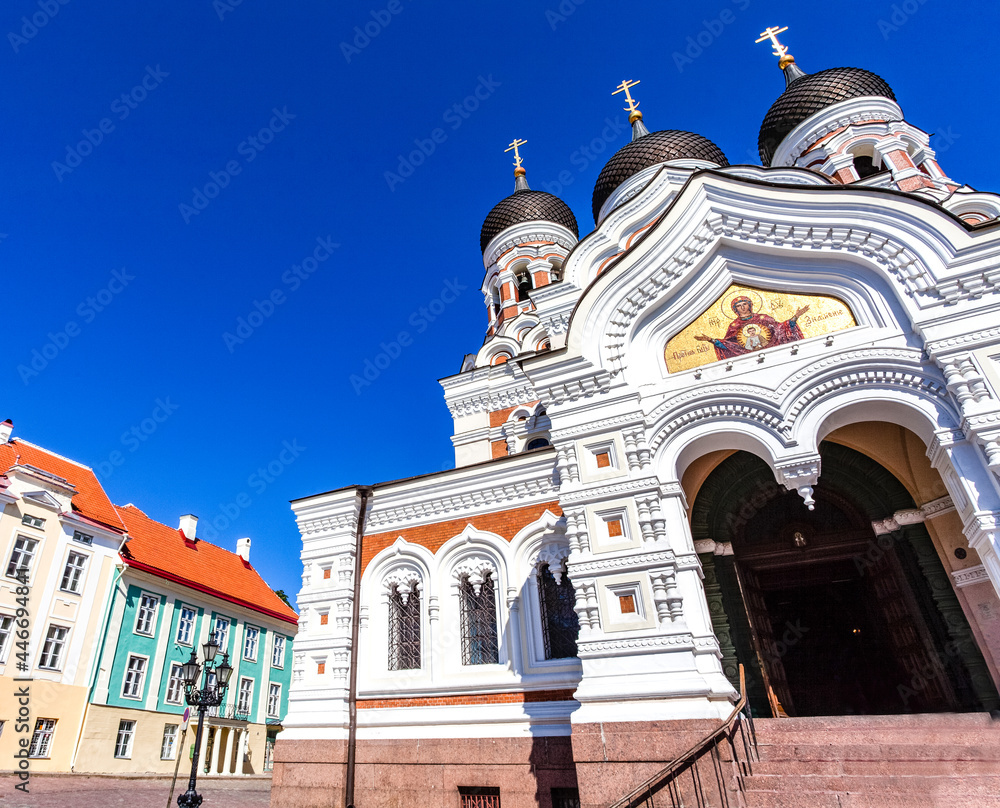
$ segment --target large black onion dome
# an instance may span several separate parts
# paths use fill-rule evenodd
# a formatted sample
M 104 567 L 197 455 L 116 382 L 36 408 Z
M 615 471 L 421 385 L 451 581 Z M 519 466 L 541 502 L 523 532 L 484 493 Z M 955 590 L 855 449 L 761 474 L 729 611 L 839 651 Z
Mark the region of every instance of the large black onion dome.
M 720 148 L 714 143 L 701 135 L 681 130 L 663 130 L 640 136 L 617 151 L 602 169 L 595 185 L 592 200 L 593 215 L 596 223 L 601 208 L 606 201 L 623 182 L 646 168 L 668 160 L 685 159 L 697 159 L 715 163 L 721 167 L 728 166 L 729 162 Z
M 759 133 L 758 145 L 762 164 L 769 166 L 779 144 L 798 125 L 814 114 L 836 103 L 854 98 L 874 96 L 896 100 L 891 88 L 880 76 L 859 68 L 842 67 L 828 69 L 812 74 L 805 74 L 791 81 L 785 90 L 772 105 L 765 117 Z
M 568 228 L 578 239 L 579 235 L 578 225 L 573 213 L 566 203 L 554 195 L 545 192 L 532 190 L 526 187 L 516 191 L 496 204 L 484 220 L 481 231 L 481 249 L 484 253 L 491 240 L 504 230 L 517 224 L 533 221 L 549 221 Z

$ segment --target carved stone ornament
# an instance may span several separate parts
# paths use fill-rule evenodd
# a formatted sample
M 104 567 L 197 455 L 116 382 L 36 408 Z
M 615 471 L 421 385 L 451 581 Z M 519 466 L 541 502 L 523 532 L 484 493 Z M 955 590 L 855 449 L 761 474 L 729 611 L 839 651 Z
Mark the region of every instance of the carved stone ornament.
M 476 556 L 466 558 L 457 564 L 453 571 L 453 575 L 459 583 L 466 579 L 473 587 L 475 594 L 479 595 L 483 583 L 488 574 L 492 576 L 496 583 L 497 571 L 493 562 L 486 558 Z
M 423 586 L 422 577 L 419 571 L 412 567 L 396 567 L 383 577 L 382 585 L 391 596 L 394 588 L 400 595 L 404 606 L 410 594 L 414 591 L 422 590 Z

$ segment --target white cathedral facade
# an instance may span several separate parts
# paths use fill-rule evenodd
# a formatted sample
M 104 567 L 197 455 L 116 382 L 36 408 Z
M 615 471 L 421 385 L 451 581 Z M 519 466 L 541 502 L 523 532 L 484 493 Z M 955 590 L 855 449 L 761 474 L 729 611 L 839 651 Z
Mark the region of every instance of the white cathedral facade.
M 1000 705 L 1000 196 L 975 191 L 939 166 L 926 133 L 907 121 L 887 82 L 864 70 L 841 67 L 806 75 L 785 55 L 785 87 L 760 128 L 761 166 L 731 165 L 713 142 L 692 132 L 648 131 L 639 112 L 632 113 L 633 139 L 608 161 L 593 192 L 594 231 L 580 239 L 575 216 L 560 199 L 528 188 L 523 167 L 516 168 L 515 192 L 490 211 L 482 230 L 487 339 L 442 386 L 454 423 L 455 469 L 408 479 L 317 494 L 292 503 L 303 539 L 301 609 L 287 721 L 277 743 L 272 804 L 294 806 L 464 805 L 557 807 L 610 805 L 732 710 L 744 665 L 750 706 L 758 717 L 984 712 Z

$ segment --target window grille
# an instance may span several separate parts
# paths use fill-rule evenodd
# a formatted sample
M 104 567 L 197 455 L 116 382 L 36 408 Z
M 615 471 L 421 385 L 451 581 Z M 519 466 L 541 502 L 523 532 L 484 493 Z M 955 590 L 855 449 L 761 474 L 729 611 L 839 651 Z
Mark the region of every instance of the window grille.
M 461 808 L 500 808 L 500 789 L 488 787 L 459 787 L 459 791 L 461 796 Z
M 36 722 L 32 738 L 29 749 L 29 757 L 34 758 L 48 758 L 55 726 L 56 720 L 50 719 L 39 718 Z
M 578 788 L 553 788 L 551 790 L 552 808 L 580 808 L 580 802 Z
M 577 656 L 577 639 L 579 632 L 579 619 L 574 609 L 575 601 L 575 591 L 567 574 L 562 574 L 561 581 L 557 583 L 547 564 L 543 564 L 539 571 L 539 600 L 541 612 L 545 659 L 556 659 Z
M 496 608 L 492 575 L 487 572 L 477 594 L 472 583 L 466 578 L 462 579 L 460 593 L 463 665 L 494 664 L 499 662 Z
M 421 665 L 421 632 L 420 594 L 418 589 L 414 586 L 409 594 L 400 592 L 398 586 L 393 586 L 389 602 L 389 633 L 388 662 L 389 670 L 396 671 L 400 670 L 419 669 Z

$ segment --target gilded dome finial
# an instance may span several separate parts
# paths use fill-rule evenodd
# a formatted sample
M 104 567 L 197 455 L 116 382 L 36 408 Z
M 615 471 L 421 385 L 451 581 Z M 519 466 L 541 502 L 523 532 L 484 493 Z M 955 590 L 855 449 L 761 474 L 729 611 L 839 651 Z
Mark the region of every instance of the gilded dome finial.
M 788 47 L 781 44 L 776 36 L 788 30 L 788 26 L 781 27 L 769 26 L 755 42 L 759 43 L 769 40 L 773 47 L 773 55 L 779 57 L 779 66 L 784 72 L 786 80 L 786 86 L 806 74 L 796 65 L 794 56 L 788 53 Z
M 519 147 L 527 144 L 528 141 L 515 138 L 505 151 L 505 153 L 509 152 L 513 150 L 515 155 L 515 161 L 513 165 L 515 166 L 515 191 L 522 190 L 530 190 L 526 180 L 526 172 L 522 165 L 523 159 L 519 153 Z
M 638 109 L 639 102 L 631 97 L 629 89 L 640 84 L 640 81 L 623 80 L 612 94 L 613 95 L 624 92 L 628 105 L 623 110 L 629 112 L 629 122 L 633 128 L 633 141 L 649 133 L 642 121 L 643 114 Z

